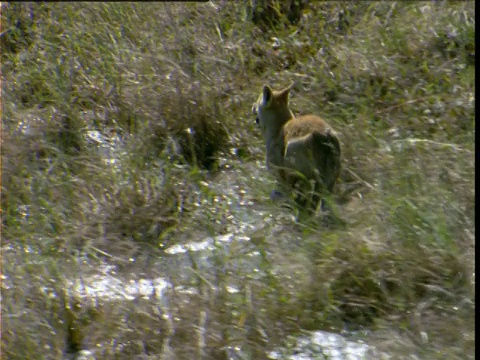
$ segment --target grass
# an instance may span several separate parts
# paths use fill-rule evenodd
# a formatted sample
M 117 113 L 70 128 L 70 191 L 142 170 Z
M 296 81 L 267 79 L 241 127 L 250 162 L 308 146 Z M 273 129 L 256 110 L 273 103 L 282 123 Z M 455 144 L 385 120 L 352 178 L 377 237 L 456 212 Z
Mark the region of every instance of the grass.
M 286 344 L 305 330 L 366 330 L 365 340 L 401 358 L 413 353 L 422 358 L 474 359 L 474 300 L 475 198 L 474 185 L 475 81 L 474 2 L 320 2 L 307 5 L 297 1 L 291 9 L 281 2 L 266 0 L 256 7 L 233 2 L 183 3 L 6 3 L 1 4 L 2 124 L 2 326 L 1 353 L 10 359 L 36 358 L 40 352 L 52 360 L 83 349 L 94 350 L 96 358 L 224 358 L 239 348 L 247 359 L 265 358 L 269 350 Z M 335 209 L 347 226 L 325 226 L 320 215 L 305 224 L 293 221 L 294 211 L 268 200 L 274 182 L 264 167 L 264 145 L 249 110 L 264 82 L 278 88 L 297 82 L 290 101 L 295 114 L 316 113 L 325 117 L 341 136 L 343 170 L 334 195 Z M 113 266 L 120 280 L 165 277 L 173 285 L 166 290 L 167 302 L 139 297 L 130 302 L 75 295 L 71 281 L 93 277 L 103 266 Z M 192 252 L 173 257 L 164 251 L 171 246 L 232 233 L 234 240 L 227 246 L 216 240 L 210 254 Z M 413 343 L 402 347 L 379 340 L 386 332 L 398 344 Z M 100 134 L 104 140 L 96 143 L 92 134 Z M 275 36 L 280 46 L 271 47 Z

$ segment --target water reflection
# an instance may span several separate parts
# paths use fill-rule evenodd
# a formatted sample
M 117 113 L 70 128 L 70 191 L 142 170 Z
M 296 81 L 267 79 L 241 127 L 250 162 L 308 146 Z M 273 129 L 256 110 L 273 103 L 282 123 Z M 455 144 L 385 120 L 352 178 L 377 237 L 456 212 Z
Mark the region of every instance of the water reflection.
M 363 360 L 367 359 L 378 360 L 391 359 L 389 355 L 381 352 L 371 346 L 361 342 L 351 341 L 347 340 L 342 336 L 338 334 L 321 331 L 315 331 L 309 336 L 299 337 L 296 341 L 295 348 L 288 350 L 281 349 L 276 351 L 272 351 L 269 355 L 269 359 L 309 360 L 314 359 L 345 360 Z
M 109 300 L 133 300 L 139 297 L 150 298 L 154 295 L 158 300 L 163 296 L 165 291 L 172 286 L 164 279 L 160 277 L 155 279 L 150 279 L 130 280 L 126 282 L 114 276 L 106 274 L 107 275 L 95 275 L 85 279 L 78 280 L 73 284 L 73 288 L 76 295 L 82 297 L 101 298 Z

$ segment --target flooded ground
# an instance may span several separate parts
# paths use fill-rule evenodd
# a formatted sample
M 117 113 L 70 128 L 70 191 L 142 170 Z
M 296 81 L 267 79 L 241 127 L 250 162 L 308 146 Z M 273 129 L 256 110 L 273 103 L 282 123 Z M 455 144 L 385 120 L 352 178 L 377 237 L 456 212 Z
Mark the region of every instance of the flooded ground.
M 323 331 L 315 331 L 295 339 L 296 345 L 291 349 L 279 349 L 270 352 L 269 359 L 289 359 L 294 360 L 317 359 L 321 356 L 326 359 L 347 360 L 374 359 L 391 359 L 393 356 L 381 352 L 371 345 L 366 344 L 363 340 L 349 340 L 353 335 L 346 333 L 342 335 Z M 168 302 L 166 290 L 172 287 L 164 278 L 132 280 L 120 280 L 111 269 L 104 269 L 101 275 L 92 276 L 82 281 L 77 281 L 73 288 L 77 296 L 102 299 L 104 301 L 132 301 L 139 297 L 145 298 L 153 302 Z M 180 287 L 176 291 L 188 293 L 194 293 L 196 289 Z M 232 348 L 231 353 L 237 353 L 238 358 L 242 358 L 242 348 Z M 228 290 L 233 293 L 239 290 L 231 286 Z M 94 349 L 88 351 L 93 357 L 95 353 Z M 84 350 L 83 355 L 88 354 Z
M 269 241 L 268 237 L 273 237 L 275 241 L 293 250 L 296 242 L 301 241 L 301 232 L 296 228 L 294 216 L 289 209 L 279 210 L 283 213 L 273 215 L 269 213 L 267 208 L 261 206 L 258 197 L 263 196 L 260 202 L 268 202 L 264 192 L 248 188 L 252 178 L 262 179 L 265 169 L 263 163 L 232 164 L 227 162 L 223 173 L 218 175 L 210 182 L 203 182 L 203 186 L 215 195 L 210 212 L 223 211 L 224 234 L 217 235 L 195 228 L 182 234 L 183 241 L 164 248 L 164 257 L 151 260 L 148 273 L 162 274 L 154 278 L 149 278 L 147 274 L 141 272 L 134 275 L 129 271 L 120 270 L 114 265 L 105 265 L 99 268 L 84 267 L 81 271 L 81 278 L 72 278 L 68 283 L 73 298 L 80 299 L 85 304 L 112 303 L 116 306 L 141 299 L 161 309 L 172 305 L 172 293 L 177 297 L 179 293 L 185 301 L 199 295 L 200 287 L 194 286 L 198 273 L 202 273 L 202 279 L 214 292 L 220 290 L 215 288 L 217 272 L 216 266 L 219 253 L 230 261 L 228 269 L 235 269 L 238 273 L 260 278 L 264 276 L 262 268 L 263 255 L 255 243 L 255 238 L 264 237 L 263 241 Z M 288 341 L 289 347 L 279 347 L 267 353 L 269 359 L 289 359 L 293 360 L 316 359 L 354 360 L 367 359 L 378 360 L 399 358 L 397 354 L 382 350 L 375 345 L 371 333 L 350 332 L 345 330 L 341 333 L 322 331 L 305 331 L 297 337 L 291 337 Z M 89 132 L 89 137 L 105 157 L 105 163 L 114 167 L 118 160 L 113 156 L 120 152 L 97 133 Z M 224 284 L 226 292 L 234 296 L 241 294 L 244 282 L 231 275 L 229 282 Z M 84 349 L 73 356 L 77 359 L 87 360 L 98 358 L 99 349 L 107 345 L 98 343 L 95 348 Z M 243 359 L 252 358 L 239 346 L 230 346 L 225 349 L 228 359 Z M 205 207 L 199 208 L 192 218 L 205 216 Z M 258 183 L 262 187 L 274 185 L 265 178 Z M 415 355 L 402 353 L 401 358 L 417 359 Z M 136 259 L 131 258 L 130 262 L 135 263 Z M 277 269 L 279 273 L 286 270 Z
M 323 236 L 319 215 L 314 228 L 296 222 L 294 213 L 287 203 L 272 203 L 268 195 L 274 184 L 267 174 L 262 161 L 248 162 L 222 160 L 222 171 L 199 182 L 197 197 L 198 207 L 190 213 L 174 239 L 167 238 L 157 244 L 163 252 L 138 251 L 142 255 L 119 259 L 117 254 L 110 253 L 108 247 L 94 249 L 103 266 L 96 266 L 85 258 L 74 265 L 66 277 L 65 290 L 72 304 L 77 304 L 82 316 L 73 315 L 77 333 L 68 335 L 67 343 L 72 342 L 76 344 L 69 357 L 83 360 L 100 359 L 107 355 L 116 354 L 122 358 L 128 358 L 128 351 L 148 353 L 148 347 L 141 339 L 143 330 L 154 334 L 162 344 L 162 354 L 151 354 L 151 358 L 173 359 L 185 357 L 174 355 L 172 348 L 179 323 L 191 320 L 192 334 L 199 338 L 195 340 L 197 352 L 193 358 L 211 358 L 206 355 L 206 338 L 218 336 L 217 329 L 207 331 L 209 321 L 218 321 L 210 312 L 219 300 L 221 305 L 228 304 L 235 327 L 229 339 L 243 336 L 251 328 L 261 333 L 263 326 L 261 317 L 255 314 L 269 311 L 264 309 L 256 309 L 252 288 L 256 287 L 267 296 L 276 296 L 275 291 L 267 288 L 271 281 L 285 282 L 293 294 L 308 285 L 308 267 L 315 263 L 307 251 L 299 251 L 299 244 Z M 262 346 L 269 348 L 266 358 L 299 360 L 310 359 L 373 359 L 421 359 L 422 346 L 428 343 L 428 334 L 421 332 L 419 337 L 407 331 L 387 325 L 359 329 L 337 328 L 307 331 L 300 329 L 282 339 L 275 339 L 275 346 L 268 345 L 268 335 L 260 334 L 255 341 L 263 341 Z M 136 342 L 109 339 L 108 332 L 101 337 L 96 335 L 110 315 L 126 325 L 128 318 L 140 318 L 134 321 L 139 338 Z M 122 153 L 118 141 L 108 141 L 96 132 L 88 132 L 88 138 L 104 157 L 105 166 L 118 167 Z M 232 340 L 232 344 L 219 346 L 227 359 L 257 359 L 250 350 L 251 342 Z M 354 196 L 341 208 L 345 217 L 364 206 L 362 195 Z M 358 239 L 375 239 L 375 231 L 371 228 L 357 232 Z M 52 298 L 60 295 L 52 283 L 39 290 Z M 155 317 L 162 325 L 156 329 L 142 321 L 142 316 Z M 3 248 L 4 255 L 18 250 L 15 244 L 6 244 Z M 192 318 L 180 318 L 178 308 L 191 310 Z M 10 279 L 4 275 L 3 289 L 11 289 Z M 29 210 L 25 208 L 23 221 L 28 224 Z M 34 251 L 27 246 L 22 251 L 26 253 Z M 89 319 L 80 321 L 84 315 Z M 283 299 L 278 299 L 281 308 Z M 121 331 L 128 332 L 127 327 Z

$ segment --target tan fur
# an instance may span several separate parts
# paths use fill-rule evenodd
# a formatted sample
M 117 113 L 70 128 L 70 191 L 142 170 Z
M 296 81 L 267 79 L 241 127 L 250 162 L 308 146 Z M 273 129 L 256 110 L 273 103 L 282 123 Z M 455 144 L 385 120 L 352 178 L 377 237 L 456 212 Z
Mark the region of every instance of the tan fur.
M 293 85 L 279 91 L 272 90 L 270 86 L 265 85 L 258 99 L 253 106 L 253 111 L 257 116 L 257 120 L 266 142 L 267 152 L 267 167 L 275 173 L 281 184 L 289 188 L 296 188 L 300 193 L 296 200 L 303 207 L 310 211 L 315 211 L 322 194 L 331 192 L 340 172 L 340 144 L 337 136 L 329 124 L 319 117 L 314 115 L 307 115 L 295 118 L 288 105 L 289 92 Z

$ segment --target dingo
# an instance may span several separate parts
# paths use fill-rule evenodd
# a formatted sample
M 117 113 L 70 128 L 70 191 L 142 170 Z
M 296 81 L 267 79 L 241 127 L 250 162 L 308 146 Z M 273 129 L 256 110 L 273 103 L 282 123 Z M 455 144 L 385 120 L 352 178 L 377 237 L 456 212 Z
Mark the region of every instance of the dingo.
M 322 198 L 322 211 L 325 205 L 321 195 L 331 191 L 340 173 L 341 166 L 340 159 L 341 152 L 338 137 L 330 126 L 320 117 L 313 115 L 306 115 L 295 118 L 288 105 L 289 92 L 294 84 L 280 91 L 272 90 L 271 86 L 265 85 L 258 99 L 254 104 L 252 109 L 266 142 L 266 156 L 267 168 L 273 171 L 280 183 L 285 187 L 299 191 L 295 198 L 298 205 L 311 213 L 316 210 L 318 203 Z

